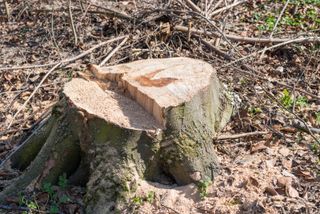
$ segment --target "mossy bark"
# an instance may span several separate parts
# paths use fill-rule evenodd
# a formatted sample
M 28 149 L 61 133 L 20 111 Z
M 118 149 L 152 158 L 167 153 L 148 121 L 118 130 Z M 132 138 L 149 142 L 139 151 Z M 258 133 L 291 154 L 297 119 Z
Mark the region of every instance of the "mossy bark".
M 54 109 L 51 117 L 44 127 L 30 139 L 12 159 L 12 166 L 22 170 L 25 169 L 22 175 L 0 193 L 0 201 L 4 201 L 7 196 L 18 192 L 30 186 L 40 187 L 44 182 L 56 182 L 59 176 L 65 172 L 72 182 L 79 184 L 86 184 L 87 190 L 85 197 L 86 213 L 112 213 L 124 209 L 134 194 L 139 179 L 167 183 L 171 181 L 181 185 L 206 179 L 212 179 L 217 172 L 219 166 L 212 142 L 213 135 L 228 121 L 232 111 L 231 103 L 226 94 L 220 92 L 218 80 L 213 77 L 212 84 L 208 88 L 195 96 L 189 101 L 179 106 L 166 109 L 165 114 L 166 121 L 165 128 L 156 133 L 143 130 L 136 130 L 119 126 L 79 108 L 66 96 L 58 103 Z

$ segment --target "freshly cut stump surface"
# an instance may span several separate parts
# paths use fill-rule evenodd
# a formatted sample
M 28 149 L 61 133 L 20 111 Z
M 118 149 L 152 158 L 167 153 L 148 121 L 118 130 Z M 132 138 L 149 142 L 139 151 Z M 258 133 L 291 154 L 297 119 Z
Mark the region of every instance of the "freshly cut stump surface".
M 109 80 L 115 82 L 130 94 L 131 98 L 144 107 L 145 110 L 152 114 L 161 125 L 165 126 L 165 120 L 164 113 L 167 108 L 178 106 L 189 101 L 197 94 L 209 87 L 212 84 L 210 76 L 215 75 L 215 71 L 209 64 L 199 60 L 192 60 L 188 58 L 172 58 L 163 60 L 153 59 L 133 62 L 128 64 L 99 68 L 93 65 L 91 69 L 96 76 L 100 79 Z M 213 87 L 219 87 L 218 85 Z
M 127 97 L 121 94 L 112 91 L 106 90 L 102 90 L 97 84 L 93 82 L 89 82 L 83 79 L 75 79 L 68 83 L 67 83 L 64 89 L 64 92 L 72 102 L 78 108 L 87 112 L 88 114 L 96 116 L 100 118 L 113 124 L 116 124 L 124 128 L 132 129 L 137 130 L 149 130 L 151 131 L 160 127 L 154 118 L 143 109 L 138 103 Z
M 17 154 L 11 158 L 9 166 L 25 171 L 13 184 L 0 193 L 0 200 L 13 193 L 15 189 L 23 189 L 31 185 L 38 186 L 46 181 L 55 182 L 60 174 L 67 172 L 70 183 L 86 185 L 87 190 L 85 198 L 87 213 L 112 213 L 118 211 L 130 213 L 131 200 L 137 193 L 141 184 L 147 181 L 169 185 L 173 184 L 184 185 L 214 178 L 218 170 L 219 166 L 212 142 L 212 138 L 228 121 L 232 112 L 231 98 L 218 81 L 215 70 L 206 62 L 189 58 L 171 58 L 167 59 L 149 59 L 108 67 L 100 67 L 92 65 L 88 68 L 95 76 L 95 80 L 73 79 L 65 85 L 62 98 L 55 108 L 49 121 L 37 132 L 30 136 L 29 140 L 16 154 L 31 150 L 33 155 L 21 158 Z

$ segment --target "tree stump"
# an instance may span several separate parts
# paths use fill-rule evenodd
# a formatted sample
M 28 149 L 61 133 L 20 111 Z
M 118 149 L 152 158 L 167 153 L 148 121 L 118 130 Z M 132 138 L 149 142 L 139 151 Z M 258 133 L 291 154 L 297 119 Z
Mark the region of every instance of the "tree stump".
M 232 108 L 230 96 L 218 81 L 215 70 L 209 64 L 202 61 L 188 58 L 172 58 L 168 59 L 150 59 L 109 67 L 100 67 L 92 65 L 89 70 L 98 78 L 94 82 L 78 78 L 73 79 L 64 86 L 63 92 L 60 100 L 54 108 L 48 121 L 34 133 L 29 138 L 25 144 L 18 149 L 8 162 L 7 166 L 23 171 L 22 175 L 0 193 L 0 200 L 4 201 L 7 196 L 29 187 L 38 187 L 45 182 L 56 182 L 60 174 L 66 173 L 71 183 L 81 185 L 86 185 L 87 191 L 85 196 L 86 208 L 87 213 L 111 213 L 125 208 L 138 187 L 140 180 L 158 182 L 164 184 L 172 184 L 183 185 L 207 179 L 213 179 L 218 170 L 218 163 L 212 142 L 215 133 L 223 127 L 231 116 Z

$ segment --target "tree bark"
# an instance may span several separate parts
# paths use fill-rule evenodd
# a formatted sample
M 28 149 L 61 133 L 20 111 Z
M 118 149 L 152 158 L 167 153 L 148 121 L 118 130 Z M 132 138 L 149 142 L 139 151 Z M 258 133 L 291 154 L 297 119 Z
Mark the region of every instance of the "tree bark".
M 231 98 L 219 82 L 214 69 L 208 64 L 202 61 L 186 58 L 172 58 L 146 60 L 110 67 L 101 68 L 97 66 L 91 66 L 90 70 L 95 76 L 95 80 L 74 79 L 65 85 L 61 99 L 55 107 L 50 118 L 46 124 L 29 138 L 28 142 L 20 148 L 8 163 L 7 167 L 16 168 L 24 172 L 14 182 L 0 193 L 0 201 L 4 201 L 7 196 L 18 192 L 28 187 L 39 187 L 45 182 L 56 182 L 60 174 L 66 173 L 71 183 L 81 185 L 86 185 L 87 190 L 85 198 L 87 213 L 110 213 L 122 210 L 129 204 L 139 184 L 139 180 L 158 182 L 164 184 L 174 184 L 183 185 L 207 179 L 213 179 L 218 171 L 219 165 L 212 142 L 212 138 L 228 121 L 232 112 Z

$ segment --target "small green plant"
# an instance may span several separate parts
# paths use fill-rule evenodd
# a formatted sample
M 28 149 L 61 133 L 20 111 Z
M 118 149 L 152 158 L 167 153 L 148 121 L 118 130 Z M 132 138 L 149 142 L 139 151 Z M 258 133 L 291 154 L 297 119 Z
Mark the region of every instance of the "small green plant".
M 293 102 L 293 100 L 290 93 L 287 89 L 284 89 L 282 93 L 281 102 L 282 105 L 286 108 L 290 108 L 292 106 Z
M 134 196 L 132 199 L 132 201 L 134 204 L 139 206 L 143 204 L 143 198 L 140 196 Z
M 54 197 L 55 191 L 54 192 L 53 187 L 51 183 L 47 182 L 46 181 L 43 185 L 43 191 L 47 193 L 48 193 L 49 197 L 52 198 Z
M 23 193 L 19 193 L 19 197 L 18 195 L 19 201 L 19 206 L 26 206 L 29 210 L 28 212 L 26 211 L 21 212 L 24 214 L 31 213 L 37 213 L 37 210 L 39 210 L 39 207 L 36 201 L 26 199 L 26 197 L 21 194 Z
M 204 199 L 208 194 L 208 188 L 212 183 L 212 181 L 208 179 L 204 180 L 202 180 L 197 183 L 199 184 L 197 184 L 201 199 Z
M 66 203 L 69 201 L 70 201 L 70 199 L 67 195 L 58 193 L 58 189 L 54 189 L 52 184 L 48 182 L 46 182 L 45 184 L 44 182 L 43 188 L 42 188 L 44 192 L 48 193 L 49 197 L 49 200 L 50 204 L 49 213 L 55 214 L 60 212 L 59 208 L 61 204 Z M 61 190 L 65 190 L 67 186 L 68 181 L 65 173 L 64 175 L 59 176 L 58 181 L 58 185 L 60 189 Z
M 59 208 L 58 204 L 54 203 L 52 203 L 49 209 L 49 213 L 52 214 L 60 213 L 59 212 Z
M 256 115 L 260 113 L 262 113 L 262 112 L 261 108 L 257 107 L 251 107 L 248 109 L 248 113 L 251 115 Z
M 319 125 L 320 125 L 320 111 L 316 113 L 315 112 L 316 118 L 316 124 Z
M 265 26 L 263 25 L 258 25 L 257 28 L 259 31 L 264 31 L 265 30 Z
M 153 191 L 149 191 L 146 196 L 135 196 L 132 198 L 132 202 L 136 205 L 139 206 L 144 204 L 144 202 L 153 203 L 155 198 L 155 192 Z
M 232 198 L 232 199 L 228 201 L 227 200 L 225 204 L 228 206 L 235 206 L 241 204 L 241 200 L 236 198 Z
M 243 85 L 247 84 L 248 80 L 247 82 L 247 79 L 242 77 L 239 81 L 240 84 Z
M 59 180 L 58 183 L 59 187 L 62 187 L 60 188 L 65 189 L 67 186 L 68 181 L 65 173 L 61 176 L 59 176 Z
M 308 101 L 306 97 L 304 96 L 298 96 L 298 98 L 296 100 L 296 104 L 297 106 L 304 107 L 308 106 Z
M 272 15 L 269 15 L 265 20 L 265 29 L 270 31 L 273 30 L 276 20 L 276 17 Z
M 316 142 L 312 144 L 311 143 L 310 148 L 311 150 L 314 154 L 319 155 L 320 155 L 320 146 L 319 142 Z
M 153 191 L 149 191 L 147 195 L 146 200 L 147 202 L 152 204 L 154 202 L 155 196 L 155 192 Z
M 71 69 L 67 71 L 66 74 L 68 81 L 72 81 L 71 80 L 73 77 L 73 73 L 72 69 Z
M 287 8 L 279 21 L 277 28 L 277 30 L 285 30 L 289 27 L 290 28 L 299 28 L 305 30 L 315 30 L 319 29 L 320 25 L 320 18 L 318 10 L 320 6 L 320 0 L 291 0 L 289 3 Z M 251 21 L 260 24 L 256 27 L 260 31 L 272 31 L 279 16 L 281 12 L 282 6 L 269 10 L 265 15 L 261 10 L 266 10 L 263 7 L 268 7 L 268 3 L 272 4 L 276 2 L 277 3 L 285 4 L 287 0 L 271 0 L 266 4 L 259 4 L 259 6 L 265 5 L 262 7 L 260 7 L 260 13 L 255 11 L 252 15 Z
M 252 17 L 254 21 L 259 21 L 261 18 L 261 14 L 260 13 L 254 12 Z

